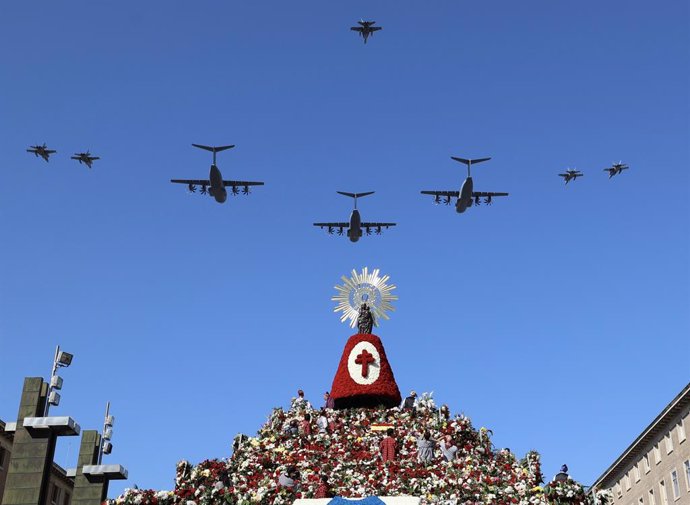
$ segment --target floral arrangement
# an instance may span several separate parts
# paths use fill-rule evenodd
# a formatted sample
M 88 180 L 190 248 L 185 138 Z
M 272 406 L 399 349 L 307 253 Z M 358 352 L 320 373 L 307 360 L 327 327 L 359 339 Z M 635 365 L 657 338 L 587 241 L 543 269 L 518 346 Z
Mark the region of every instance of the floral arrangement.
M 544 493 L 550 503 L 557 505 L 576 504 L 585 503 L 585 495 L 583 487 L 578 483 L 569 478 L 562 481 L 552 481 L 544 487 Z
M 275 408 L 255 437 L 236 437 L 235 451 L 228 460 L 206 460 L 196 465 L 183 461 L 178 464 L 174 491 L 126 490 L 122 496 L 110 501 L 110 505 L 211 505 L 227 503 L 233 505 L 289 505 L 297 498 L 313 498 L 324 475 L 333 494 L 346 497 L 411 495 L 421 497 L 425 504 L 471 505 L 486 504 L 509 505 L 585 504 L 586 500 L 582 486 L 571 480 L 541 487 L 542 479 L 539 454 L 532 450 L 520 461 L 507 449 L 494 449 L 488 429 L 476 430 L 468 417 L 461 415 L 446 419 L 434 406 L 432 395 L 427 394 L 414 410 L 360 408 L 317 411 L 297 405 L 287 411 Z M 455 458 L 448 462 L 438 449 L 434 460 L 425 465 L 417 462 L 417 438 L 427 429 L 437 441 L 449 434 L 457 448 Z M 396 459 L 385 463 L 381 461 L 379 443 L 385 434 L 370 427 L 382 423 L 393 425 L 397 444 Z M 277 482 L 290 466 L 296 468 L 299 474 L 295 487 L 282 486 Z M 311 413 L 312 434 L 295 433 L 290 427 L 303 420 L 305 411 Z M 328 419 L 328 431 L 319 433 L 314 422 L 321 413 Z

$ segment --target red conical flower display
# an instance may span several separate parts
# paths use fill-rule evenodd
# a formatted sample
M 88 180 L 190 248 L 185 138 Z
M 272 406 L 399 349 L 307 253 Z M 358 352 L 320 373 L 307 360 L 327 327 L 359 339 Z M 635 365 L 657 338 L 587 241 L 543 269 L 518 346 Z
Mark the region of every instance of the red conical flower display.
M 359 407 L 374 407 L 382 405 L 390 408 L 399 405 L 401 401 L 401 395 L 381 341 L 375 334 L 357 334 L 350 337 L 345 346 L 332 386 L 330 393 L 335 402 L 335 409 Z

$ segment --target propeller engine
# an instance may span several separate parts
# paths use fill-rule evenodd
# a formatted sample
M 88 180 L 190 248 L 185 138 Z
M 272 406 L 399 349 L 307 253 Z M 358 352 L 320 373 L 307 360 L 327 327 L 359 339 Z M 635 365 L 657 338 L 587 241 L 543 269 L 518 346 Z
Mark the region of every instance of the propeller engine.
M 329 226 L 327 230 L 328 234 L 332 234 L 331 235 L 335 232 L 334 231 L 332 226 Z
M 441 203 L 440 196 L 441 195 L 435 195 L 434 202 L 437 205 Z
M 239 190 L 237 186 L 232 186 L 231 192 L 233 196 L 239 194 Z
M 451 203 L 451 198 L 450 196 L 446 196 L 446 198 L 444 200 L 445 205 L 450 205 Z
M 344 228 L 340 227 L 337 232 L 338 235 L 343 235 L 343 229 Z
M 200 190 L 200 194 L 204 194 L 204 195 L 208 193 L 206 185 L 202 185 Z
M 365 232 L 367 236 L 371 235 L 372 231 L 371 233 L 371 229 L 370 227 L 366 227 Z
M 244 195 L 248 195 L 250 194 L 250 190 L 249 186 L 244 186 L 242 192 Z
M 478 196 L 476 196 L 474 200 L 474 205 L 479 206 L 481 202 L 480 201 L 480 197 Z
M 188 183 L 188 188 L 189 192 L 194 193 L 196 192 L 196 187 L 195 185 L 190 183 L 189 185 Z
M 484 201 L 485 204 L 490 205 L 492 204 L 492 198 L 491 196 L 487 196 Z
M 381 235 L 382 233 L 382 231 L 381 226 L 377 226 L 376 231 L 376 235 Z

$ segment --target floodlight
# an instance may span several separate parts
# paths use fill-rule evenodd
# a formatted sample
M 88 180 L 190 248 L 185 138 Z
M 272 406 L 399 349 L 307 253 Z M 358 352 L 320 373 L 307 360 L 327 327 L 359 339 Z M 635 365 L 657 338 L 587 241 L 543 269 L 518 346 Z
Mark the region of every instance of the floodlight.
M 106 441 L 103 443 L 102 450 L 103 454 L 110 454 L 112 451 L 112 443 Z
M 105 426 L 111 427 L 114 425 L 115 417 L 111 415 L 107 415 L 105 421 Z
M 104 430 L 103 437 L 104 440 L 111 440 L 113 432 L 112 433 L 112 428 L 109 427 Z
M 60 401 L 60 394 L 56 391 L 52 391 L 49 396 L 48 400 L 48 404 L 56 406 L 59 405 Z
M 60 351 L 58 355 L 57 361 L 59 366 L 66 367 L 70 366 L 71 363 L 73 358 L 73 354 L 68 353 L 64 351 Z
M 62 389 L 63 382 L 62 378 L 56 375 L 55 375 L 51 377 L 50 383 L 50 387 L 55 390 L 59 390 Z

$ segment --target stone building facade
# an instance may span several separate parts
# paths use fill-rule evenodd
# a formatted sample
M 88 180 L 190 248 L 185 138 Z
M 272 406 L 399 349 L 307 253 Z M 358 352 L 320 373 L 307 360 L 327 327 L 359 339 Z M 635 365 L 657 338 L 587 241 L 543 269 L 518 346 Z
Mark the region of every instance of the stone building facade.
M 688 437 L 690 430 L 690 384 L 688 384 L 641 433 L 633 442 L 593 484 L 592 489 L 609 489 L 613 497 L 613 505 L 690 505 L 690 441 Z
M 73 492 L 74 484 L 73 478 L 67 477 L 65 470 L 53 462 L 49 484 L 48 491 L 43 505 L 70 505 Z M 9 463 L 13 442 L 13 434 L 4 431 L 5 423 L 0 420 L 0 505 L 2 505 L 4 489 L 8 471 Z

